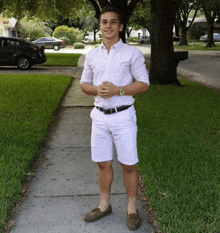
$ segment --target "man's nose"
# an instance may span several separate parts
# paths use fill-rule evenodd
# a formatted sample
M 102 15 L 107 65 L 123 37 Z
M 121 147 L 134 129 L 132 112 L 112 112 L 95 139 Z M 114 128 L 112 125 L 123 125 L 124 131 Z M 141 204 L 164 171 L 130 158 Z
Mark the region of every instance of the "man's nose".
M 109 21 L 107 24 L 108 29 L 110 26 L 111 28 L 111 23 Z

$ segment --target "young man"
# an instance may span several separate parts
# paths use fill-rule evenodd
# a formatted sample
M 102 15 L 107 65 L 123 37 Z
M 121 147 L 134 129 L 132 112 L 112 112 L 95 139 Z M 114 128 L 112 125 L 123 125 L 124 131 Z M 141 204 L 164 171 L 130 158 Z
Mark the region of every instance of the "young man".
M 100 29 L 103 35 L 103 44 L 97 48 L 90 51 L 87 55 L 83 73 L 81 79 L 81 89 L 86 95 L 95 95 L 95 106 L 91 113 L 92 123 L 92 133 L 91 140 L 92 160 L 98 164 L 99 170 L 100 200 L 100 205 L 85 216 L 84 220 L 87 222 L 95 221 L 104 216 L 112 212 L 110 201 L 110 191 L 113 178 L 113 174 L 112 163 L 115 145 L 119 161 L 123 170 L 125 184 L 128 196 L 127 223 L 128 228 L 132 230 L 137 229 L 140 225 L 140 218 L 136 206 L 136 202 L 138 190 L 138 172 L 136 166 L 138 162 L 137 147 L 137 134 L 136 113 L 133 105 L 134 101 L 133 95 L 147 91 L 149 84 L 148 74 L 145 65 L 145 61 L 141 51 L 122 42 L 119 37 L 119 33 L 123 28 L 120 12 L 115 8 L 111 7 L 107 7 L 102 10 L 100 18 Z

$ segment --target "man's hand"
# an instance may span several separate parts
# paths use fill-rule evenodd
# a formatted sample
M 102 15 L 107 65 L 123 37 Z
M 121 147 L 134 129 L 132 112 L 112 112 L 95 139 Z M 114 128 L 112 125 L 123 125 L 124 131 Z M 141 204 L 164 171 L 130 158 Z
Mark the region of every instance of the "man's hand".
M 106 82 L 102 82 L 104 83 L 98 87 L 98 94 L 101 96 L 99 97 L 105 98 L 109 98 L 113 96 L 118 95 L 120 88 L 111 83 L 112 82 L 104 81 Z

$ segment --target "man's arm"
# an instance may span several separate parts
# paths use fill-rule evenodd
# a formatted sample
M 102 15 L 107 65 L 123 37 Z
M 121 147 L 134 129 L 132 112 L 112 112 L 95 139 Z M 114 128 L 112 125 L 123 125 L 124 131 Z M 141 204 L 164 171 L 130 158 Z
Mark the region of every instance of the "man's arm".
M 92 95 L 94 96 L 98 95 L 98 86 L 95 86 L 89 83 L 82 83 L 81 86 L 81 88 L 83 92 L 84 93 L 88 95 Z
M 125 91 L 125 95 L 133 95 L 131 96 L 147 91 L 149 87 L 149 85 L 143 82 L 139 81 L 136 81 L 130 85 L 123 87 L 124 91 Z M 120 92 L 121 87 L 119 90 Z
M 106 81 L 101 85 L 99 86 L 95 86 L 89 83 L 83 83 L 81 84 L 81 88 L 84 93 L 88 95 L 94 95 L 92 96 L 99 95 L 103 98 L 109 98 L 116 95 L 120 95 L 120 92 L 121 88 L 123 88 L 125 92 L 125 95 L 134 95 L 147 91 L 149 87 L 149 85 L 145 83 L 140 81 L 136 81 L 130 85 L 122 87 L 121 87 L 116 86 L 110 82 Z
M 99 95 L 103 98 L 109 98 L 116 95 L 120 95 L 120 92 L 121 88 L 123 88 L 125 92 L 125 95 L 133 95 L 131 96 L 147 91 L 149 87 L 149 85 L 145 83 L 140 81 L 136 81 L 130 85 L 122 87 L 120 87 L 116 86 L 110 82 L 106 81 L 102 83 L 104 84 L 97 87 L 96 87 L 98 91 L 98 95 Z

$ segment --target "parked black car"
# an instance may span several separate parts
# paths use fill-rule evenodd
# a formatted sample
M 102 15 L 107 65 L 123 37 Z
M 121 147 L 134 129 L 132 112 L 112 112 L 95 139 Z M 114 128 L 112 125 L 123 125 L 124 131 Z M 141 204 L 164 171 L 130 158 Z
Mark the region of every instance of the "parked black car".
M 53 50 L 57 51 L 61 48 L 64 48 L 65 46 L 65 42 L 66 41 L 62 40 L 52 37 L 43 37 L 38 39 L 34 41 L 33 42 L 33 43 L 38 45 L 46 47 L 44 48 L 47 49 L 55 49 Z
M 44 52 L 44 47 L 40 47 L 32 43 L 22 39 L 10 37 L 0 37 L 0 65 L 3 66 L 17 66 L 18 68 L 23 70 L 28 69 L 32 66 L 36 64 L 41 64 L 46 62 L 47 58 Z

